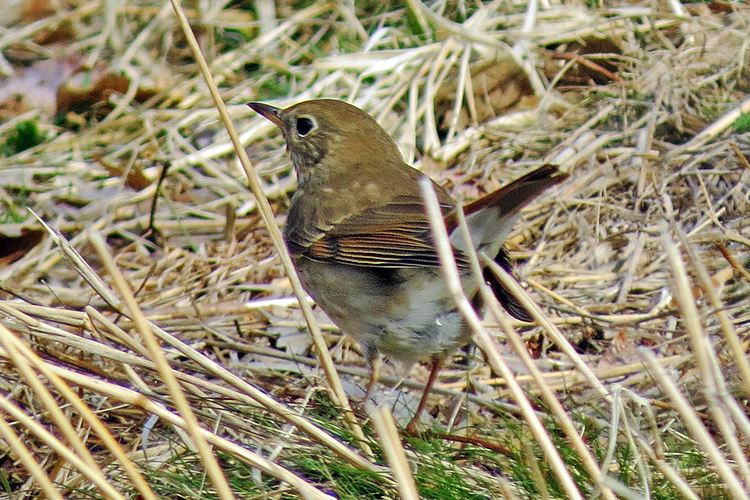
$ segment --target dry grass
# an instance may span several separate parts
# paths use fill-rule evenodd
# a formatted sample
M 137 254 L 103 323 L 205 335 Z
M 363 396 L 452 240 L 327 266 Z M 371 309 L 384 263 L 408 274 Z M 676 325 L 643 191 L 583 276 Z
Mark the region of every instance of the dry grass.
M 110 72 L 127 83 L 121 91 L 55 118 L 39 103 L 2 104 L 0 190 L 5 217 L 0 236 L 41 229 L 42 241 L 0 264 L 0 497 L 142 498 L 416 498 L 748 498 L 750 489 L 750 365 L 748 355 L 750 312 L 750 163 L 748 48 L 750 12 L 744 4 L 572 5 L 499 2 L 372 5 L 257 3 L 253 12 L 217 2 L 186 11 L 239 134 L 280 224 L 295 182 L 278 133 L 243 103 L 271 99 L 280 106 L 319 96 L 344 98 L 373 114 L 398 141 L 406 158 L 449 187 L 458 199 L 474 199 L 546 161 L 570 170 L 572 178 L 524 211 L 508 243 L 529 296 L 540 306 L 535 327 L 509 322 L 504 314 L 489 314 L 476 334 L 487 355 L 468 350 L 443 372 L 433 407 L 437 427 L 466 441 L 396 439 L 388 412 L 353 406 L 364 434 L 346 425 L 310 344 L 305 323 L 254 198 L 170 4 L 122 1 L 79 4 L 33 21 L 18 19 L 0 31 L 6 89 L 39 60 L 53 60 L 61 73 L 72 65 L 87 64 L 92 78 Z M 347 393 L 356 398 L 365 373 L 361 353 L 316 311 Z M 395 405 L 384 404 L 402 424 L 410 415 L 423 373 L 418 369 L 405 381 Z M 40 129 L 40 145 L 17 148 L 19 132 L 30 121 Z M 52 48 L 41 41 L 52 33 L 67 35 Z M 155 231 L 149 231 L 150 210 L 156 196 Z

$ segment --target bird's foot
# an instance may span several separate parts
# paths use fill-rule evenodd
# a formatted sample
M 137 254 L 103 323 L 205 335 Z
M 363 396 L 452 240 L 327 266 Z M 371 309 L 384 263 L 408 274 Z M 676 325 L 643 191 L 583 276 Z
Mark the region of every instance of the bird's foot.
M 419 437 L 419 432 L 418 428 L 421 423 L 421 421 L 417 413 L 410 421 L 406 426 L 405 430 L 407 434 L 413 437 Z

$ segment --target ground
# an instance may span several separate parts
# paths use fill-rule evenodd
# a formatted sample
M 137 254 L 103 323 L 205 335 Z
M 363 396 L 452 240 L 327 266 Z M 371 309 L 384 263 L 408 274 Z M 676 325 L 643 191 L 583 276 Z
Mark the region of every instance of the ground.
M 744 3 L 661 3 L 393 2 L 185 2 L 184 9 L 279 227 L 283 223 L 296 182 L 279 133 L 244 104 L 258 100 L 284 106 L 315 97 L 346 99 L 373 115 L 397 141 L 406 160 L 444 185 L 459 201 L 472 201 L 544 163 L 558 163 L 571 177 L 525 208 L 507 244 L 525 291 L 542 310 L 535 326 L 487 314 L 484 323 L 500 358 L 471 347 L 459 352 L 442 373 L 420 438 L 389 434 L 388 417 L 352 399 L 356 425 L 347 425 L 312 345 L 310 335 L 244 172 L 171 4 L 146 1 L 91 2 L 26 0 L 9 7 L 0 38 L 0 423 L 0 499 L 61 494 L 68 498 L 228 498 L 219 470 L 241 498 L 409 498 L 410 475 L 421 498 L 614 498 L 611 488 L 624 498 L 747 498 L 750 481 L 748 325 L 750 321 L 750 163 L 747 39 L 750 10 Z M 355 397 L 366 376 L 362 351 L 314 309 L 345 390 Z M 380 388 L 399 424 L 410 418 L 427 368 L 417 366 L 396 392 L 397 376 L 385 374 Z M 212 450 L 202 449 L 191 412 Z M 501 374 L 514 372 L 520 392 Z M 395 464 L 401 452 L 408 466 Z

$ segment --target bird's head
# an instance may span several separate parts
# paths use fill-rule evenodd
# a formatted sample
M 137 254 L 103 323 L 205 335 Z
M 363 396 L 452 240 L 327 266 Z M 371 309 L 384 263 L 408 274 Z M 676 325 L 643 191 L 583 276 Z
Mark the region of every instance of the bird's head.
M 400 153 L 395 143 L 383 128 L 369 115 L 358 108 L 343 101 L 332 99 L 319 99 L 302 102 L 284 109 L 257 102 L 248 103 L 252 109 L 275 124 L 281 129 L 287 144 L 287 150 L 301 180 L 316 169 L 324 168 L 328 170 L 351 170 L 355 168 L 366 168 L 376 162 L 403 162 Z

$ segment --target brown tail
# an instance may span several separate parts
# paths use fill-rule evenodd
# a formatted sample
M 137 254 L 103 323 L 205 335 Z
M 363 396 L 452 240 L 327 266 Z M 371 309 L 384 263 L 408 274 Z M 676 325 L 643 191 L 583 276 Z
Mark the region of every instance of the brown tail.
M 472 242 L 478 250 L 485 251 L 490 255 L 497 255 L 506 236 L 510 232 L 520 210 L 533 199 L 548 188 L 563 181 L 568 177 L 567 173 L 560 172 L 556 165 L 544 165 L 488 195 L 468 205 L 463 208 L 472 237 Z M 455 247 L 465 252 L 465 246 L 458 234 L 452 234 L 451 240 Z M 455 215 L 451 215 L 446 221 L 448 228 L 454 233 L 457 226 L 457 219 Z
M 488 267 L 483 270 L 483 277 L 490 287 L 499 302 L 510 315 L 519 320 L 529 322 L 534 322 L 533 318 L 529 312 L 505 286 L 497 277 L 493 271 Z M 501 249 L 494 261 L 507 272 L 515 277 L 513 266 L 509 256 L 505 250 Z
M 512 264 L 508 255 L 502 247 L 506 235 L 510 232 L 518 214 L 522 208 L 546 189 L 567 179 L 568 173 L 560 172 L 557 166 L 546 164 L 490 194 L 464 207 L 463 206 L 472 235 L 472 239 L 476 248 L 494 256 L 495 262 L 514 276 Z M 490 269 L 485 269 L 483 274 L 498 300 L 513 317 L 523 321 L 532 321 L 531 315 L 505 287 Z M 453 245 L 461 249 L 463 244 L 456 238 Z
M 463 207 L 464 213 L 467 216 L 490 206 L 502 213 L 512 213 L 518 211 L 529 202 L 548 188 L 561 182 L 568 178 L 569 174 L 559 170 L 557 165 L 546 164 L 486 196 L 475 201 Z

